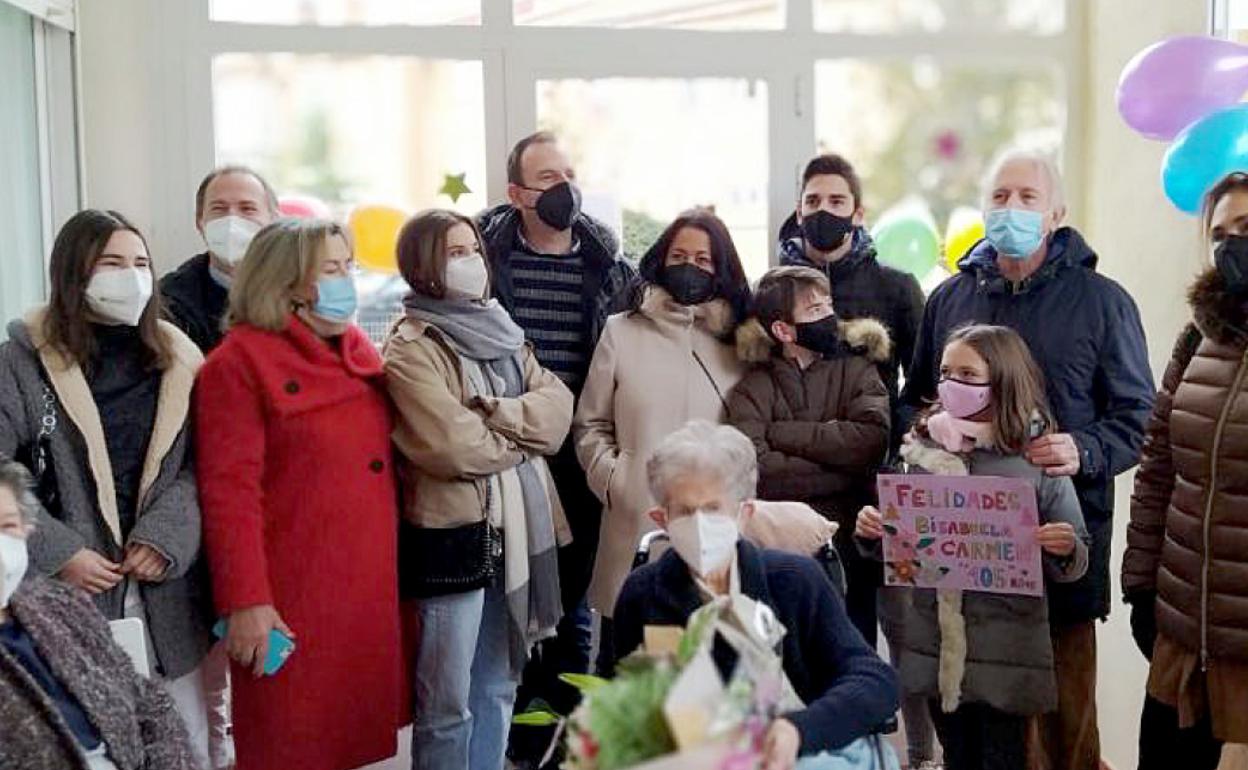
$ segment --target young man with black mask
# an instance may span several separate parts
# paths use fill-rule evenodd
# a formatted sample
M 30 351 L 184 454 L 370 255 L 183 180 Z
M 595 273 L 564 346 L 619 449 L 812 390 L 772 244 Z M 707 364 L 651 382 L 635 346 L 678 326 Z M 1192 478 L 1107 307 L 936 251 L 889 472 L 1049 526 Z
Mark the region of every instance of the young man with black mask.
M 864 225 L 861 182 L 851 163 L 837 154 L 823 154 L 810 160 L 803 171 L 801 192 L 795 213 L 785 221 L 780 230 L 779 258 L 780 264 L 812 267 L 826 274 L 831 285 L 832 301 L 842 319 L 874 318 L 884 325 L 893 342 L 892 354 L 879 365 L 880 375 L 889 392 L 892 415 L 892 438 L 890 445 L 895 451 L 907 427 L 897 414 L 899 373 L 909 366 L 924 307 L 924 297 L 915 276 L 879 263 L 875 246 Z
M 606 225 L 580 211 L 581 196 L 570 159 L 551 132 L 537 132 L 517 142 L 507 161 L 508 202 L 487 210 L 477 217 L 490 264 L 494 295 L 522 328 L 540 363 L 556 375 L 579 397 L 594 349 L 609 314 L 625 309 L 635 270 L 621 258 L 618 238 Z M 589 671 L 590 623 L 585 598 L 597 549 L 602 506 L 589 488 L 570 439 L 548 462 L 572 530 L 573 542 L 559 551 L 561 591 L 566 616 L 560 624 L 558 637 L 540 645 L 526 671 L 517 700 L 517 713 L 537 697 L 560 709 L 568 709 L 575 703 L 575 690 L 557 680 L 560 673 Z M 521 766 L 535 765 L 545 750 L 545 740 L 534 727 L 515 730 L 508 754 Z
M 864 222 L 861 181 L 851 163 L 837 154 L 822 154 L 809 161 L 804 170 L 797 209 L 780 230 L 780 264 L 813 267 L 829 278 L 833 305 L 842 320 L 873 318 L 884 325 L 892 342 L 891 352 L 876 364 L 889 396 L 890 416 L 890 462 L 910 424 L 899 404 L 899 374 L 910 365 L 924 309 L 924 297 L 915 276 L 882 264 Z M 851 615 L 870 642 L 874 642 L 877 617 L 893 650 L 899 649 L 905 607 L 902 593 L 886 588 L 879 590 L 877 608 L 860 600 L 851 605 Z M 934 734 L 923 697 L 903 694 L 903 713 L 907 731 L 909 766 L 918 768 L 934 759 Z M 878 562 L 869 566 L 856 560 L 849 562 L 860 568 L 858 592 L 864 579 L 878 585 L 882 578 Z

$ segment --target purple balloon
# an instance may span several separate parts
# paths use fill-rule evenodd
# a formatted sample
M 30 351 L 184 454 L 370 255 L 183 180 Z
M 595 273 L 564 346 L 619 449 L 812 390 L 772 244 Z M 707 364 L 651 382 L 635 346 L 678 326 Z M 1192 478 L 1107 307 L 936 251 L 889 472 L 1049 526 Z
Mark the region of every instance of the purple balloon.
M 1161 140 L 1171 140 L 1187 126 L 1217 110 L 1237 103 L 1248 89 L 1248 47 L 1228 40 L 1201 36 L 1181 36 L 1156 43 L 1139 52 L 1124 68 L 1117 87 L 1117 106 L 1125 122 L 1145 137 Z

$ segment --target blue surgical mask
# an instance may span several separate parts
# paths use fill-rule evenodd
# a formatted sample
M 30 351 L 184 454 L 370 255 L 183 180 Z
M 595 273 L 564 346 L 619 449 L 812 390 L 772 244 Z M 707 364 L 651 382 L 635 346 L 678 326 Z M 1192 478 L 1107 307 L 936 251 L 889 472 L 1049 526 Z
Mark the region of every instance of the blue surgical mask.
M 1045 237 L 1043 213 L 1023 209 L 1005 208 L 998 208 L 988 212 L 985 218 L 986 238 L 998 253 L 1009 258 L 1021 260 L 1029 258 L 1041 245 Z
M 318 298 L 311 311 L 315 316 L 334 323 L 345 323 L 351 320 L 357 310 L 357 295 L 354 279 L 350 276 L 330 276 L 320 278 L 317 283 Z

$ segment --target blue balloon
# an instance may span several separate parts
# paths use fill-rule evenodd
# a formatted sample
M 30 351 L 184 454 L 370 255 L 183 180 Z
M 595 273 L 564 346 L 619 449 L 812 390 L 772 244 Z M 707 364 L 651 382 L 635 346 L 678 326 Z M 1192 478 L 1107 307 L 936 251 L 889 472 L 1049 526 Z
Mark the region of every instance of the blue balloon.
M 1199 212 L 1205 193 L 1219 180 L 1228 173 L 1239 170 L 1248 171 L 1248 104 L 1241 104 L 1212 113 L 1190 125 L 1178 135 L 1164 156 L 1161 169 L 1161 180 L 1166 195 L 1175 206 L 1185 213 L 1194 214 Z

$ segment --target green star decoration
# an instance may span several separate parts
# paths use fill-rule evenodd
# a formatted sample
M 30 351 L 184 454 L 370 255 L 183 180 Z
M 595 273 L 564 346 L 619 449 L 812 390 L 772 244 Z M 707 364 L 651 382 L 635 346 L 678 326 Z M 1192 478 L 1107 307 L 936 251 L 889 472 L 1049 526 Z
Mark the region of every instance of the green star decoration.
M 453 202 L 457 202 L 459 197 L 472 192 L 470 188 L 465 184 L 466 173 L 461 173 L 457 175 L 446 174 L 441 188 L 438 193 L 448 195 Z

